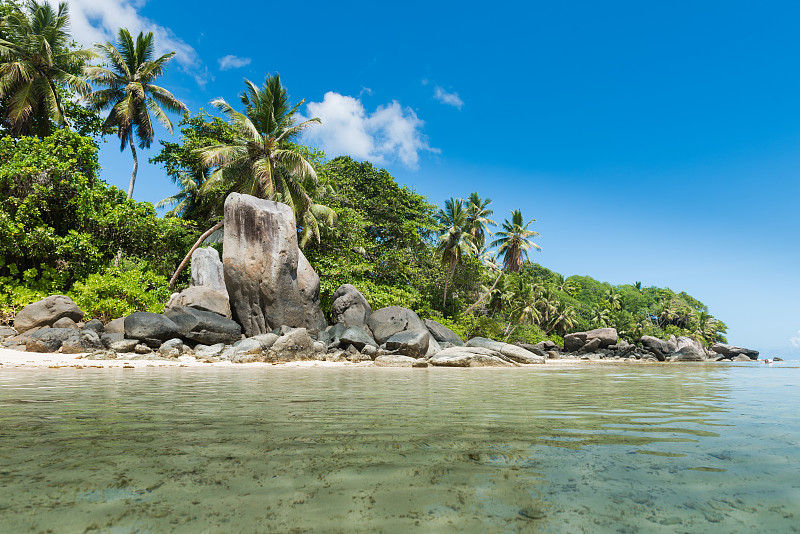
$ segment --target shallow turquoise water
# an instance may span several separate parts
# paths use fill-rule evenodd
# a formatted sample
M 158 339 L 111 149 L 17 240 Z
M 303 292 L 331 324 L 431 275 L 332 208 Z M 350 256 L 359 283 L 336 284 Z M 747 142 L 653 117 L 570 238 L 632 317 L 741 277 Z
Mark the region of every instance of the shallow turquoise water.
M 211 369 L 12 369 L 0 371 L 0 531 L 73 533 L 434 532 L 800 532 L 800 370 L 796 362 L 770 366 L 713 364 L 588 366 L 571 369 Z

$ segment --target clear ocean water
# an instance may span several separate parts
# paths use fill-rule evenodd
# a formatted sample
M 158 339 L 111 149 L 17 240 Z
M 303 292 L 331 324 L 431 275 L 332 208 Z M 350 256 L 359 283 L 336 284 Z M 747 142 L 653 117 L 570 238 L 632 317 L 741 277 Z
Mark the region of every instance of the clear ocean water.
M 443 532 L 760 532 L 800 532 L 800 361 L 770 365 L 746 364 L 588 365 L 565 369 L 312 369 L 0 369 L 0 532 L 66 533 Z

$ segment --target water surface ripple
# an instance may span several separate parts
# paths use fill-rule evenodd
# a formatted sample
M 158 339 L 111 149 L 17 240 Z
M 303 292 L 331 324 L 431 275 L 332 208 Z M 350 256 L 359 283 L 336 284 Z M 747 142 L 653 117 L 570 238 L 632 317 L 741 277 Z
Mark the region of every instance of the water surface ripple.
M 800 368 L 793 365 L 758 367 L 754 365 L 590 366 L 566 369 L 236 369 L 0 370 L 0 530 L 7 532 L 100 533 L 413 532 L 800 532 L 800 402 L 794 388 L 800 377 Z

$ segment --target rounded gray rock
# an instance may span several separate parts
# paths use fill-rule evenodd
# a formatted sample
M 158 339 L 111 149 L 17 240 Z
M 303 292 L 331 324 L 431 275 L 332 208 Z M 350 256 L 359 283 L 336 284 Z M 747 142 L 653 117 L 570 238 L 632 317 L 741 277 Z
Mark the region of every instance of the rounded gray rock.
M 68 318 L 75 322 L 79 321 L 83 318 L 84 314 L 78 307 L 71 298 L 63 295 L 52 295 L 25 307 L 16 314 L 14 322 L 14 327 L 19 334 L 37 327 L 47 326 L 51 326 L 57 321 L 62 318 Z

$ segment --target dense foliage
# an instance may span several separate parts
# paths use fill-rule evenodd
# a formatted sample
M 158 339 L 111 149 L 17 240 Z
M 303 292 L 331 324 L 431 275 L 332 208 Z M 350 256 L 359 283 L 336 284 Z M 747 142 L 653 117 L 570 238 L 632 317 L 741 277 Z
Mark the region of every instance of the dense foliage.
M 18 283 L 39 293 L 67 293 L 75 283 L 103 270 L 112 263 L 117 252 L 121 250 L 126 258 L 142 262 L 149 269 L 164 276 L 174 270 L 182 254 L 197 232 L 181 220 L 158 218 L 151 204 L 132 201 L 119 189 L 107 185 L 98 178 L 97 148 L 92 140 L 61 128 L 46 138 L 27 136 L 16 139 L 8 136 L 0 139 L 0 277 L 6 280 L 5 284 Z M 27 293 L 7 296 L 6 306 L 11 306 Z
M 117 44 L 100 45 L 106 64 L 88 67 L 89 52 L 70 49 L 65 31 L 68 9 L 30 0 L 23 10 L 16 1 L 2 0 L 0 7 L 0 135 L 0 157 L 0 320 L 9 321 L 22 306 L 53 293 L 69 293 L 89 316 L 107 320 L 138 310 L 161 311 L 170 293 L 167 281 L 200 234 L 220 220 L 226 195 L 235 190 L 286 203 L 294 209 L 300 246 L 320 277 L 323 310 L 330 314 L 333 292 L 346 282 L 360 290 L 375 310 L 390 305 L 405 306 L 445 324 L 465 338 L 476 336 L 534 343 L 548 338 L 559 343 L 566 333 L 611 325 L 630 342 L 642 336 L 690 335 L 707 343 L 725 340 L 726 325 L 710 315 L 706 306 L 687 294 L 636 284 L 615 286 L 584 276 L 563 276 L 531 261 L 530 253 L 538 249 L 533 222 L 514 209 L 494 233 L 490 199 L 472 194 L 448 199 L 440 209 L 375 165 L 343 156 L 327 161 L 322 151 L 296 143 L 300 132 L 318 119 L 300 121 L 297 112 L 277 74 L 267 76 L 262 87 L 246 81 L 239 111 L 220 98 L 212 102 L 226 117 L 184 114 L 177 143 L 161 141 L 161 151 L 150 160 L 161 165 L 180 191 L 158 204 L 173 208 L 161 219 L 151 204 L 130 200 L 136 174 L 135 135 L 144 149 L 154 140 L 150 115 L 171 127 L 165 112 L 186 109 L 168 90 L 152 84 L 173 54 L 155 58 L 152 35 L 140 34 L 135 41 L 127 30 L 120 30 Z M 128 194 L 100 180 L 96 141 L 83 135 L 95 135 L 115 133 L 134 155 L 134 170 Z M 36 70 L 35 80 L 25 78 L 21 70 L 44 59 L 54 68 Z M 87 80 L 103 88 L 88 95 L 86 108 L 75 97 L 76 91 L 87 93 Z M 39 32 L 53 41 L 43 57 L 36 49 Z M 25 84 L 47 88 L 23 100 Z M 110 110 L 104 120 L 97 111 Z

